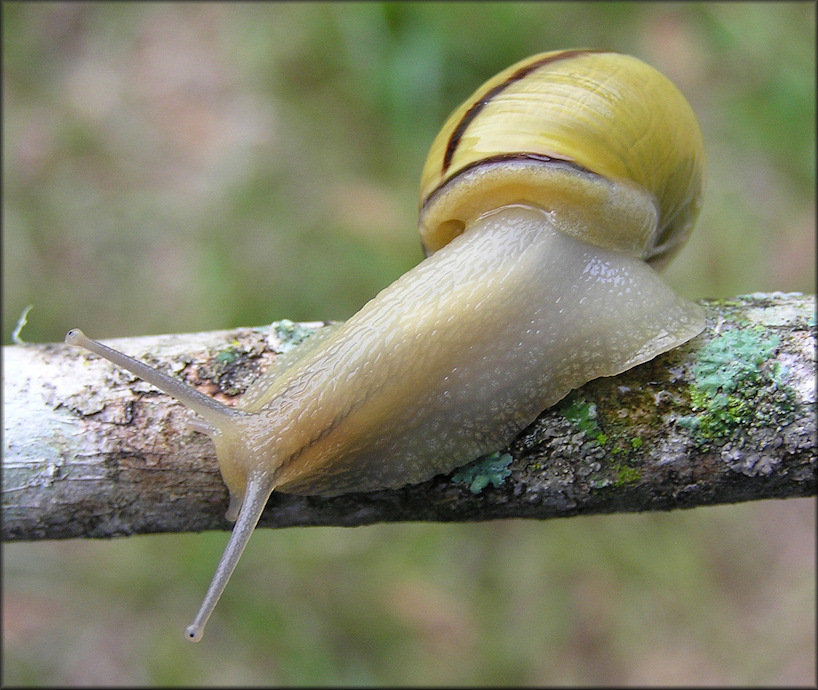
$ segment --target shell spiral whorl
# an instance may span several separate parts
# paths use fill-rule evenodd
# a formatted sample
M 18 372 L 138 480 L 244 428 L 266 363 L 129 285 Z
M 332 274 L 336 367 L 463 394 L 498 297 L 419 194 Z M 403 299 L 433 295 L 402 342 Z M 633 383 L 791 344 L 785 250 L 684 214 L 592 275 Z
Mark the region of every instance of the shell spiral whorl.
M 685 242 L 701 206 L 705 160 L 702 136 L 692 109 L 673 83 L 655 69 L 633 57 L 609 51 L 571 50 L 538 54 L 512 65 L 484 84 L 452 114 L 433 143 L 422 173 L 420 189 L 420 230 L 426 253 L 433 253 L 482 213 L 507 203 L 534 203 L 565 219 L 562 230 L 600 246 L 632 253 L 661 268 Z

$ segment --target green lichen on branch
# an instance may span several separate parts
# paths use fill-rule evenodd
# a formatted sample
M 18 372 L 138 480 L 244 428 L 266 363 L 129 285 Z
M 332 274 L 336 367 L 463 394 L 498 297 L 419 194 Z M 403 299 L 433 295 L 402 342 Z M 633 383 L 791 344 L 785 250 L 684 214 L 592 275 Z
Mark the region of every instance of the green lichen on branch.
M 598 417 L 595 403 L 589 402 L 580 396 L 576 395 L 570 395 L 562 405 L 562 414 L 571 422 L 577 425 L 580 430 L 585 433 L 588 438 L 595 441 L 600 445 L 604 445 L 607 439 L 603 433 L 597 422 Z
M 239 355 L 234 349 L 230 348 L 217 353 L 216 360 L 218 363 L 228 365 L 234 363 L 238 359 Z
M 700 350 L 693 368 L 694 381 L 689 390 L 692 408 L 696 414 L 679 418 L 679 425 L 691 431 L 698 445 L 727 440 L 737 428 L 761 424 L 768 426 L 773 422 L 783 426 L 793 421 L 794 390 L 786 383 L 788 375 L 786 368 L 771 358 L 781 344 L 776 334 L 766 335 L 761 326 L 732 328 L 719 335 Z
M 453 481 L 469 484 L 470 493 L 476 494 L 481 492 L 489 483 L 498 488 L 512 471 L 507 467 L 513 459 L 511 455 L 496 452 L 477 459 L 459 469 L 452 477 Z
M 605 416 L 605 430 L 600 426 L 601 420 L 597 404 L 573 393 L 562 404 L 561 411 L 564 417 L 584 433 L 589 443 L 599 446 L 598 474 L 591 484 L 598 489 L 610 486 L 620 486 L 640 481 L 642 477 L 642 471 L 638 465 L 640 455 L 639 452 L 644 442 L 641 436 L 633 434 L 634 429 L 631 421 L 625 418 L 617 420 L 614 416 Z
M 622 465 L 617 465 L 613 468 L 616 472 L 616 478 L 613 484 L 618 487 L 627 484 L 639 481 L 642 477 L 642 473 L 638 468 Z
M 307 326 L 303 324 L 293 322 L 287 319 L 282 320 L 271 323 L 271 327 L 280 341 L 281 345 L 280 352 L 286 352 L 300 344 L 315 332 L 315 328 Z

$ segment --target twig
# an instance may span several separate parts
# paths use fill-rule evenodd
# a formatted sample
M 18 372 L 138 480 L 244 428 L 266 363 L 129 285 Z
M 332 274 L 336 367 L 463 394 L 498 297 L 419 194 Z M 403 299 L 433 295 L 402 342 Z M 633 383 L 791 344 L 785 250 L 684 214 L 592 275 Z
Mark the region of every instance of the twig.
M 499 456 L 414 487 L 325 498 L 273 494 L 260 526 L 359 525 L 390 521 L 466 521 L 516 517 L 541 519 L 579 514 L 661 510 L 762 499 L 815 495 L 815 296 L 773 293 L 704 303 L 709 320 L 705 332 L 684 346 L 617 377 L 591 382 L 539 417 Z M 227 498 L 209 438 L 186 429 L 187 411 L 169 397 L 96 357 L 62 344 L 24 344 L 3 347 L 4 384 L 3 541 L 230 529 L 224 517 Z M 276 355 L 322 324 L 277 323 L 265 328 L 113 340 L 114 347 L 168 369 L 209 394 L 228 399 L 242 390 Z

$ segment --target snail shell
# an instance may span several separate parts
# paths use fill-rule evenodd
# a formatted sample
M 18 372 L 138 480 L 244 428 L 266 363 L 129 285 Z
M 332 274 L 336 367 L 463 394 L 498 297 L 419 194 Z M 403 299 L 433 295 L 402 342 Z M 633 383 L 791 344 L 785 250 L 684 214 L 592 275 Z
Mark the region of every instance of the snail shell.
M 560 231 L 595 245 L 639 256 L 660 269 L 685 243 L 701 207 L 705 160 L 702 136 L 693 111 L 678 89 L 658 71 L 632 56 L 602 51 L 570 50 L 539 54 L 512 65 L 484 84 L 451 115 L 432 144 L 421 178 L 420 234 L 427 254 L 437 250 L 486 211 L 512 203 L 531 203 L 551 211 Z

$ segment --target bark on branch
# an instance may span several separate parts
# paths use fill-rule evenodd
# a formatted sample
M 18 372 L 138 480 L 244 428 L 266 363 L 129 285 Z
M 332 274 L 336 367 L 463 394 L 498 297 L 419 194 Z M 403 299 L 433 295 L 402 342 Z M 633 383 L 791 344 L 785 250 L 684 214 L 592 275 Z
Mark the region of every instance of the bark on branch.
M 542 415 L 513 442 L 502 457 L 401 490 L 354 494 L 328 499 L 273 493 L 260 526 L 331 525 L 353 526 L 388 521 L 465 521 L 515 517 L 544 518 L 582 514 L 671 509 L 751 500 L 815 495 L 815 296 L 776 293 L 705 302 L 709 321 L 705 332 L 686 345 L 619 376 L 591 382 Z M 60 344 L 4 346 L 4 449 L 2 483 L 3 541 L 128 535 L 138 533 L 198 531 L 232 527 L 223 517 L 228 501 L 210 440 L 186 428 L 187 411 L 169 397 L 91 354 Z M 238 393 L 280 352 L 320 325 L 279 322 L 267 328 L 124 339 L 109 342 L 118 349 L 168 369 L 209 394 L 227 400 Z

